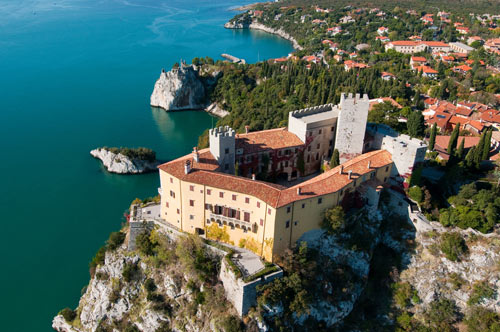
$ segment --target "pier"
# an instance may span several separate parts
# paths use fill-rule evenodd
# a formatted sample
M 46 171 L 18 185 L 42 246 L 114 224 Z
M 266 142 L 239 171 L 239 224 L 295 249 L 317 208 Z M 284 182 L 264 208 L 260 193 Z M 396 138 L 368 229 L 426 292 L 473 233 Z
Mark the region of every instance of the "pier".
M 226 54 L 224 53 L 220 55 L 222 56 L 222 57 L 234 63 L 242 64 L 246 64 L 246 61 L 243 59 L 238 58 L 229 54 Z

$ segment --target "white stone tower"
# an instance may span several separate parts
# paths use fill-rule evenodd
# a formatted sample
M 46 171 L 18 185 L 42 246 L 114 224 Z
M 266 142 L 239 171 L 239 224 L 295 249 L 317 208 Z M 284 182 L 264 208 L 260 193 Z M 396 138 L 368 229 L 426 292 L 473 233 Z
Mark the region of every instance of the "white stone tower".
M 210 129 L 209 134 L 209 139 L 210 151 L 220 166 L 222 171 L 229 174 L 235 174 L 235 131 L 228 126 L 224 126 L 226 127 L 221 127 Z
M 340 158 L 340 162 L 343 163 L 361 154 L 362 154 L 369 106 L 369 99 L 367 94 L 365 94 L 362 99 L 358 93 L 354 98 L 350 92 L 347 98 L 343 93 L 339 105 L 340 109 L 336 133 L 335 148 L 339 150 Z

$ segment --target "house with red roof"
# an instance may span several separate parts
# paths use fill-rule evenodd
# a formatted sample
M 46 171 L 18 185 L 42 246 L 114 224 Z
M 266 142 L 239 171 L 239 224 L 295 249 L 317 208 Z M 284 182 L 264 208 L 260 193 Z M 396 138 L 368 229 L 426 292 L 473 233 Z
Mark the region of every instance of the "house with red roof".
M 422 76 L 425 77 L 432 78 L 436 78 L 439 72 L 430 67 L 423 65 L 425 66 L 420 66 L 414 69 L 418 72 L 422 72 Z
M 468 34 L 469 32 L 469 28 L 461 26 L 460 26 L 455 29 L 461 34 Z
M 379 40 L 383 43 L 390 42 L 390 38 L 386 36 L 377 36 L 376 35 L 375 40 Z
M 451 137 L 452 136 L 437 135 L 435 139 L 435 144 L 434 149 L 439 153 L 439 157 L 443 160 L 449 160 L 449 155 L 447 151 L 449 142 Z M 459 136 L 457 146 L 461 146 L 460 145 L 463 139 L 464 143 L 464 155 L 469 151 L 468 150 L 479 143 L 480 137 L 464 136 Z
M 388 81 L 396 78 L 397 77 L 393 74 L 388 72 L 382 72 L 381 74 L 381 78 L 386 81 Z
M 452 71 L 463 75 L 467 74 L 472 68 L 470 66 L 466 65 L 461 65 L 452 68 Z
M 348 60 L 344 62 L 344 67 L 345 71 L 349 71 L 352 69 L 358 68 L 359 69 L 369 68 L 369 66 L 363 63 L 359 63 L 351 60 Z
M 389 29 L 385 27 L 381 26 L 383 27 L 379 27 L 377 30 L 377 33 L 381 36 L 388 33 L 389 31 Z
M 338 26 L 334 26 L 336 27 L 331 27 L 327 29 L 327 33 L 332 36 L 334 36 L 342 32 L 342 27 Z
M 315 63 L 316 64 L 321 63 L 321 58 L 318 57 L 313 55 L 308 55 L 310 56 L 305 56 L 301 59 L 303 60 L 311 63 Z
M 417 56 L 412 56 L 410 60 L 410 64 L 413 69 L 416 67 L 418 67 L 426 64 L 427 63 L 427 59 L 425 57 Z

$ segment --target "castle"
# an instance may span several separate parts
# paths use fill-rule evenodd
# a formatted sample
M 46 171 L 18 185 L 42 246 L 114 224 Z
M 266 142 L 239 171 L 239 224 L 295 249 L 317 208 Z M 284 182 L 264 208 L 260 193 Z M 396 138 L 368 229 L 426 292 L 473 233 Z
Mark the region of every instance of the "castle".
M 367 95 L 362 96 L 342 95 L 339 105 L 329 104 L 290 112 L 288 127 L 254 132 L 239 134 L 227 126 L 211 129 L 209 133 L 209 148 L 200 150 L 159 166 L 160 172 L 161 218 L 183 231 L 203 236 L 217 234 L 218 239 L 248 248 L 268 261 L 294 245 L 305 232 L 320 228 L 324 210 L 341 204 L 346 207 L 367 205 L 376 207 L 381 187 L 391 181 L 399 181 L 410 174 L 413 167 L 424 159 L 427 146 L 423 142 L 404 135 L 399 135 L 382 126 L 367 125 L 369 103 Z M 319 174 L 320 167 L 332 154 L 335 149 L 339 150 L 341 165 Z M 280 184 L 258 180 L 271 178 Z

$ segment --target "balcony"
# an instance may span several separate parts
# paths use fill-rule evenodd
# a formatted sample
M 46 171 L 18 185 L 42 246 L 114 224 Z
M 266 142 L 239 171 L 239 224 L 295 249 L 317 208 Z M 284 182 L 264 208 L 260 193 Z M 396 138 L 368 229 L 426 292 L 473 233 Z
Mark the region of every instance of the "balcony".
M 231 229 L 237 228 L 241 228 L 245 232 L 249 231 L 253 231 L 255 234 L 257 231 L 257 224 L 240 220 L 238 219 L 225 216 L 211 212 L 209 214 L 210 222 L 215 222 L 220 224 L 218 225 L 226 225 L 230 227 L 231 227 Z

